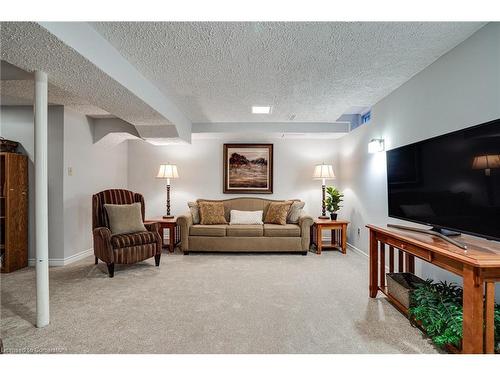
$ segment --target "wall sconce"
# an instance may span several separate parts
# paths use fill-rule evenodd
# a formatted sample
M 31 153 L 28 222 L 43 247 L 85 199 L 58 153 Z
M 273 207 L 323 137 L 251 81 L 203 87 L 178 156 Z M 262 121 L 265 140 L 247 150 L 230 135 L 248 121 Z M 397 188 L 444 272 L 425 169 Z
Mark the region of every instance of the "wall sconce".
M 385 151 L 385 148 L 384 139 L 372 139 L 368 144 L 368 152 L 370 153 L 374 153 L 381 152 Z

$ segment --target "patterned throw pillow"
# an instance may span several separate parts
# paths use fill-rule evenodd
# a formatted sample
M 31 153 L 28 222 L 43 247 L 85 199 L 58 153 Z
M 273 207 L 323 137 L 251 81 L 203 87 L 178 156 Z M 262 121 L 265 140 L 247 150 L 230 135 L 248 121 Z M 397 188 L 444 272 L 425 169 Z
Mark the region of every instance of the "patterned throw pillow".
M 291 201 L 286 201 L 284 202 L 271 202 L 269 205 L 264 222 L 271 224 L 276 224 L 285 225 L 286 223 L 288 212 L 292 203 Z
M 299 220 L 299 218 L 305 205 L 305 202 L 297 201 L 293 201 L 293 202 L 290 208 L 287 218 L 287 223 L 297 224 Z
M 227 224 L 224 214 L 224 206 L 222 202 L 215 202 L 201 201 L 203 202 L 198 202 L 200 218 L 200 222 L 202 225 L 225 224 Z
M 195 225 L 200 223 L 200 219 L 199 208 L 198 204 L 195 202 L 188 202 L 188 206 L 190 210 L 192 218 L 193 224 L 195 224 Z

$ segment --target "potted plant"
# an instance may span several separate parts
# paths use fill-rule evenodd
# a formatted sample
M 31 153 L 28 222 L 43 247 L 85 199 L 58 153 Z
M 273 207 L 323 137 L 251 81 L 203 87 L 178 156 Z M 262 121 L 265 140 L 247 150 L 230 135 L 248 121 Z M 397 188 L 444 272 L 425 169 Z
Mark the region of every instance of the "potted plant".
M 339 190 L 332 186 L 328 186 L 326 189 L 327 196 L 325 200 L 325 205 L 327 209 L 328 212 L 330 212 L 330 216 L 331 220 L 336 220 L 337 218 L 337 211 L 341 208 L 341 204 L 343 201 L 343 196 L 344 196 Z

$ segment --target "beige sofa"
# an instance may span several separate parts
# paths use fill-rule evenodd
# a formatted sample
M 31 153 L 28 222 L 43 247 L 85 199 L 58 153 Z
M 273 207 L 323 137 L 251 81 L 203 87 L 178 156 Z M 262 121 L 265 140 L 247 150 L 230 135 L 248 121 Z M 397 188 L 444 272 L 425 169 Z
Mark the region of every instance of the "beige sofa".
M 188 255 L 190 251 L 201 252 L 297 252 L 306 256 L 310 245 L 310 228 L 313 223 L 312 217 L 304 215 L 299 218 L 298 224 L 279 225 L 275 224 L 251 225 L 194 225 L 191 213 L 178 217 L 177 223 L 180 227 L 181 233 L 181 241 L 180 246 L 182 251 Z M 226 219 L 229 224 L 230 210 L 252 211 L 263 210 L 265 216 L 268 206 L 273 200 L 258 198 L 234 198 L 221 201 L 224 205 Z

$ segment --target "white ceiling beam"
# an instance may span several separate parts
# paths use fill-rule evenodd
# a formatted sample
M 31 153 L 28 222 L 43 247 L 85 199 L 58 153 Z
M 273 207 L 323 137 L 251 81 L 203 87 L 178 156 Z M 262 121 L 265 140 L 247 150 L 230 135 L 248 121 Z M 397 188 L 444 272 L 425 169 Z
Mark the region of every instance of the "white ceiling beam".
M 211 133 L 257 133 L 261 134 L 270 133 L 294 134 L 299 133 L 303 134 L 322 133 L 335 133 L 348 134 L 350 125 L 348 122 L 330 123 L 316 123 L 312 122 L 308 123 L 290 122 L 277 122 L 273 123 L 259 122 L 251 122 L 245 123 L 194 123 L 192 126 L 192 134 Z
M 191 136 L 191 122 L 164 93 L 159 90 L 149 81 L 103 37 L 93 28 L 85 22 L 39 22 L 40 25 L 64 43 L 73 49 L 144 102 L 175 126 L 177 136 L 185 141 L 190 142 Z

